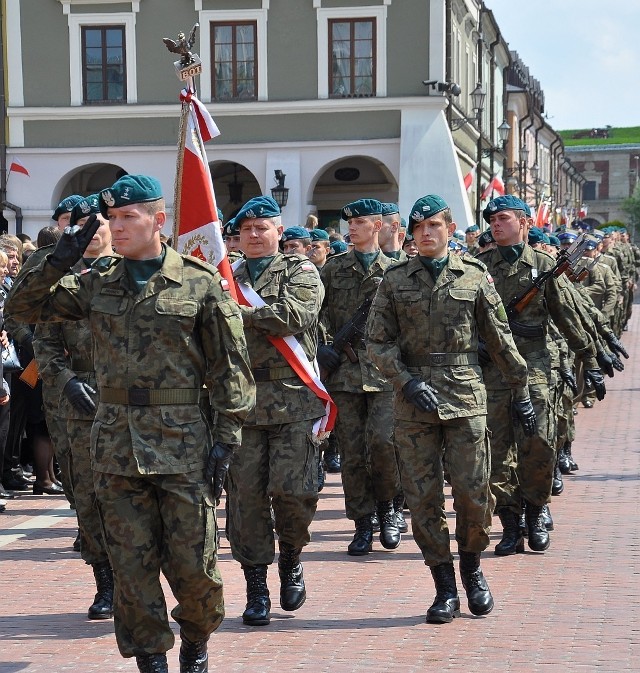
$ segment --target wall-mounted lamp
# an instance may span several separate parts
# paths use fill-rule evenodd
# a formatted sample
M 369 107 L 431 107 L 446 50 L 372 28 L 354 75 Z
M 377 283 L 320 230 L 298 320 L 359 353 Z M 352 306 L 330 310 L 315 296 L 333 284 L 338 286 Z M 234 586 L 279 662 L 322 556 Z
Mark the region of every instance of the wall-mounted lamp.
M 452 130 L 456 130 L 468 123 L 473 122 L 479 124 L 480 119 L 484 105 L 486 94 L 484 91 L 480 82 L 478 82 L 475 88 L 471 93 L 472 108 L 476 116 L 468 117 L 464 117 L 452 120 L 451 125 Z
M 272 196 L 280 208 L 284 208 L 287 205 L 289 188 L 284 187 L 286 175 L 281 170 L 277 169 L 274 172 L 277 185 L 271 189 Z
M 453 96 L 459 96 L 461 92 L 461 87 L 457 83 L 453 82 L 442 82 L 435 80 L 424 80 L 423 83 L 426 86 L 430 86 L 432 90 L 437 91 L 441 93 L 445 93 L 449 94 Z

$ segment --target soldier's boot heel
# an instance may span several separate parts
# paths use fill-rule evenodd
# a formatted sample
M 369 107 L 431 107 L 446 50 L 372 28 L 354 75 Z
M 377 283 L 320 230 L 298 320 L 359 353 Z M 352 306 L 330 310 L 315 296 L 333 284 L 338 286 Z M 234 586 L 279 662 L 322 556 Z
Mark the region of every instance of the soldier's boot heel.
M 393 500 L 377 502 L 377 511 L 380 524 L 380 542 L 385 549 L 393 550 L 399 546 L 401 539 L 401 534 L 399 530 L 393 502 Z
M 301 549 L 293 547 L 283 541 L 280 545 L 280 553 L 278 563 L 278 567 L 281 584 L 280 595 L 280 604 L 283 610 L 288 611 L 294 611 L 300 608 L 306 600 L 306 591 L 303 572 L 303 567 L 300 561 L 300 557 Z
M 243 623 L 252 626 L 261 626 L 270 624 L 270 613 L 271 605 L 269 592 L 267 584 L 267 565 L 259 565 L 257 566 L 243 566 L 243 570 L 247 586 L 247 604 L 242 616 Z
M 207 646 L 208 638 L 192 641 L 187 638 L 181 632 L 181 645 L 179 655 L 180 673 L 208 673 L 208 657 Z
M 512 555 L 524 552 L 524 541 L 523 532 L 520 526 L 520 518 L 518 514 L 506 508 L 499 508 L 498 515 L 503 527 L 503 536 L 499 543 L 495 547 L 494 554 L 498 556 L 505 556 Z
M 541 552 L 546 551 L 550 545 L 550 537 L 542 515 L 542 506 L 533 505 L 527 501 L 526 510 L 526 516 L 529 533 L 528 538 L 528 545 L 531 550 Z
M 480 567 L 480 553 L 460 551 L 460 573 L 463 585 L 465 589 L 468 601 L 468 606 L 471 613 L 477 616 L 485 615 L 491 612 L 494 606 L 494 601 L 485 578 Z
M 112 570 L 108 561 L 92 565 L 97 591 L 95 595 L 93 604 L 88 608 L 88 619 L 93 620 L 110 619 L 113 615 L 113 598 L 114 584 Z
M 373 528 L 370 514 L 355 521 L 356 531 L 352 542 L 349 544 L 347 554 L 355 556 L 365 555 L 372 551 Z
M 166 654 L 162 653 L 152 654 L 136 656 L 136 662 L 140 673 L 168 673 L 168 666 Z
M 404 533 L 408 532 L 408 524 L 405 518 L 404 511 L 404 495 L 402 493 L 394 497 L 393 502 L 396 519 L 397 526 L 400 533 Z
M 450 623 L 456 617 L 460 617 L 460 603 L 456 585 L 455 574 L 453 563 L 444 563 L 430 568 L 436 589 L 436 596 L 433 603 L 426 613 L 426 623 Z

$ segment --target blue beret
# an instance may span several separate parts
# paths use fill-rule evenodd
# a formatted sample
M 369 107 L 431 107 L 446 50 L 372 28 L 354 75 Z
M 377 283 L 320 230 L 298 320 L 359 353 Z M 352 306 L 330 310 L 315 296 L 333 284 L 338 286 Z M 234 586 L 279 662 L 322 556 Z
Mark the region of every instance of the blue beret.
M 483 219 L 488 223 L 492 214 L 506 210 L 522 210 L 526 215 L 530 216 L 531 211 L 525 202 L 511 194 L 500 196 L 490 201 L 483 211 Z
M 306 229 L 302 227 L 298 226 L 294 226 L 286 229 L 283 233 L 282 238 L 283 241 L 295 240 L 300 239 L 306 239 L 310 238 L 310 232 Z
M 599 239 L 601 239 L 604 237 L 604 233 L 600 230 L 594 229 L 594 232 L 593 230 L 592 235 Z
M 473 233 L 479 231 L 479 226 L 477 225 L 470 225 L 465 231 L 465 233 Z
M 382 215 L 388 215 L 399 214 L 399 208 L 397 203 L 389 202 L 388 203 L 382 202 Z
M 162 190 L 160 183 L 157 179 L 144 175 L 125 175 L 114 183 L 110 188 L 102 190 L 100 194 L 100 211 L 103 216 L 107 218 L 107 211 L 109 207 L 115 207 L 117 208 L 133 204 L 157 201 L 163 197 Z
M 455 230 L 453 234 L 453 238 L 458 241 L 462 242 L 465 241 L 465 233 L 461 230 Z
M 417 200 L 412 207 L 407 230 L 409 234 L 412 234 L 414 224 L 418 223 L 435 215 L 445 210 L 449 207 L 443 198 L 437 195 L 427 195 Z
M 92 214 L 96 214 L 100 213 L 100 209 L 99 194 L 93 194 L 82 199 L 77 203 L 74 206 L 71 211 L 70 225 L 72 226 L 76 224 L 78 220 L 85 218 Z
M 329 235 L 326 230 L 317 228 L 310 231 L 309 235 L 312 241 L 316 241 L 320 240 L 329 241 Z
M 347 252 L 348 248 L 347 244 L 343 241 L 333 241 L 330 245 L 331 251 L 332 249 L 332 254 L 338 254 L 342 253 Z
M 383 211 L 383 204 L 379 201 L 374 199 L 364 198 L 350 203 L 344 206 L 341 211 L 341 218 L 346 221 L 354 217 L 374 215 L 381 215 Z
M 60 201 L 53 214 L 52 219 L 57 222 L 60 216 L 60 215 L 71 212 L 74 206 L 85 197 L 80 196 L 75 194 L 67 197 Z
M 241 222 L 247 219 L 268 218 L 273 218 L 281 215 L 281 209 L 273 198 L 269 196 L 259 196 L 251 199 L 245 203 L 235 216 L 235 231 L 239 230 Z
M 549 244 L 555 247 L 560 247 L 561 243 L 558 237 L 554 235 L 549 235 Z
M 538 243 L 544 242 L 544 232 L 540 228 L 536 227 L 532 227 L 528 233 L 528 245 L 534 245 Z

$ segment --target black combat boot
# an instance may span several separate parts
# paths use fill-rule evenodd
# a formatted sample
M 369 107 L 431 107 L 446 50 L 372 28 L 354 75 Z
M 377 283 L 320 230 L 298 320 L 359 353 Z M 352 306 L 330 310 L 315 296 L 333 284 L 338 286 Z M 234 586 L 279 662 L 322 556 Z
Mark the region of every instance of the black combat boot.
M 356 556 L 365 555 L 372 551 L 373 528 L 372 527 L 371 514 L 356 520 L 355 523 L 356 531 L 353 540 L 348 547 L 348 554 Z
M 524 544 L 523 531 L 520 526 L 520 516 L 508 508 L 502 507 L 497 512 L 503 527 L 503 535 L 501 540 L 496 546 L 494 551 L 495 555 L 504 556 L 520 553 L 524 551 Z
M 531 550 L 535 551 L 542 552 L 549 548 L 550 544 L 550 539 L 549 534 L 545 526 L 542 515 L 542 507 L 526 502 L 526 517 L 528 528 L 528 545 Z
M 92 620 L 108 619 L 113 616 L 113 597 L 114 583 L 112 570 L 108 561 L 92 565 L 97 591 L 93 603 L 88 610 L 88 618 Z
M 400 494 L 395 496 L 393 500 L 393 504 L 396 517 L 396 521 L 398 529 L 400 533 L 404 533 L 408 531 L 408 525 L 404 515 L 404 494 Z
M 390 550 L 395 549 L 399 546 L 401 539 L 401 535 L 397 524 L 396 515 L 392 500 L 377 502 L 377 511 L 380 524 L 380 542 L 384 548 Z
M 304 603 L 306 599 L 306 592 L 303 573 L 303 567 L 300 561 L 301 548 L 295 548 L 287 543 L 281 542 L 279 546 L 280 550 L 278 565 L 279 574 L 281 583 L 280 594 L 280 604 L 283 610 L 288 611 L 294 611 L 300 608 Z
M 448 623 L 452 621 L 454 617 L 460 616 L 460 603 L 456 585 L 455 572 L 453 563 L 444 563 L 430 568 L 436 589 L 436 596 L 432 606 L 428 609 L 426 617 L 426 622 L 431 623 Z
M 460 559 L 460 572 L 462 583 L 465 589 L 468 601 L 468 606 L 471 613 L 478 616 L 487 614 L 491 612 L 494 606 L 494 601 L 485 578 L 480 567 L 480 553 L 459 551 Z
M 554 530 L 554 523 L 551 514 L 549 506 L 545 504 L 542 508 L 541 512 L 541 516 L 545 527 L 548 532 Z
M 555 464 L 553 476 L 552 481 L 552 488 L 551 492 L 553 496 L 559 496 L 563 492 L 564 488 L 563 478 L 561 470 L 559 466 L 559 460 L 557 459 Z
M 562 475 L 567 475 L 571 472 L 570 467 L 569 459 L 567 453 L 566 447 L 568 446 L 566 441 L 558 451 L 558 459 L 557 464 L 559 468 Z
M 254 626 L 260 626 L 270 624 L 270 611 L 271 605 L 267 583 L 267 565 L 257 565 L 259 566 L 242 567 L 247 585 L 247 601 L 246 608 L 242 616 L 243 623 Z
M 179 655 L 180 673 L 208 673 L 208 659 L 207 646 L 208 638 L 194 641 L 190 641 L 181 632 L 181 645 Z
M 136 662 L 140 673 L 168 673 L 168 667 L 166 654 L 163 653 L 159 654 L 152 654 L 136 656 Z
M 572 442 L 567 441 L 565 444 L 565 452 L 568 459 L 569 464 L 569 468 L 571 472 L 577 471 L 579 469 L 578 465 L 573 458 L 571 450 L 572 446 Z

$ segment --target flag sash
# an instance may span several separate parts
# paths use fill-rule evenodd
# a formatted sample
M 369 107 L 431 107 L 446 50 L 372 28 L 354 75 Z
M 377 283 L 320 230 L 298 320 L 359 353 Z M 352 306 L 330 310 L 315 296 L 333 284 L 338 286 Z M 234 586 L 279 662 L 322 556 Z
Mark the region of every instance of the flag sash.
M 272 344 L 283 356 L 287 362 L 302 381 L 325 405 L 325 415 L 314 423 L 313 434 L 321 439 L 328 435 L 333 429 L 337 412 L 337 407 L 319 377 L 317 364 L 314 358 L 313 366 L 309 361 L 301 345 L 294 336 L 280 337 L 266 336 Z M 250 307 L 260 308 L 266 305 L 263 299 L 248 284 L 236 282 L 237 296 L 240 304 Z

